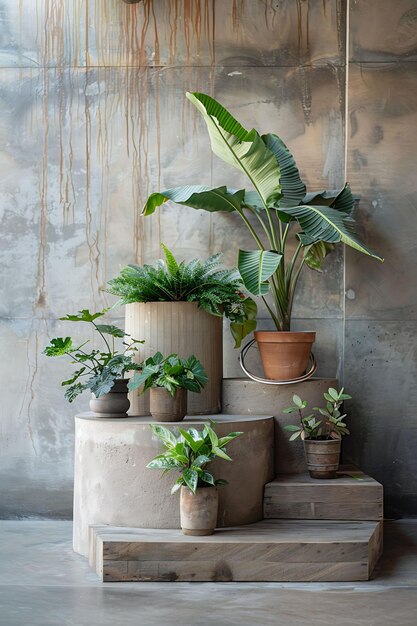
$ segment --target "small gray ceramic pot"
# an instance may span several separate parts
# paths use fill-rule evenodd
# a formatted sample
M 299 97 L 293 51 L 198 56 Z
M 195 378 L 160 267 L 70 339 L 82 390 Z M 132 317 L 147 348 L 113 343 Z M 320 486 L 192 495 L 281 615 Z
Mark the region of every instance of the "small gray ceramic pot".
M 150 388 L 150 411 L 152 416 L 155 421 L 166 422 L 174 422 L 183 420 L 187 412 L 187 390 L 179 387 L 173 397 L 165 388 L 160 387 Z
M 128 417 L 127 412 L 130 407 L 130 402 L 128 398 L 128 379 L 121 379 L 115 381 L 113 388 L 106 394 L 104 394 L 97 398 L 93 394 L 89 404 L 91 410 L 96 416 L 109 418 Z

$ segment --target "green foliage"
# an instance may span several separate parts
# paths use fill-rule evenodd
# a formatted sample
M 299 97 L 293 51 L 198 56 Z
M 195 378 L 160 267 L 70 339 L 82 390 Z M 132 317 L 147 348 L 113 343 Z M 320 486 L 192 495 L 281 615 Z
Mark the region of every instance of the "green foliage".
M 256 323 L 257 309 L 257 304 L 250 298 L 248 298 L 243 301 L 243 310 L 241 315 L 236 315 L 234 321 L 230 323 L 230 330 L 235 342 L 235 347 L 240 347 L 243 340 L 247 335 L 256 329 L 257 321 Z
M 106 313 L 108 309 L 95 313 L 91 313 L 86 309 L 74 315 L 68 315 L 59 319 L 66 321 L 90 323 L 99 334 L 105 346 L 104 352 L 93 348 L 89 351 L 83 350 L 88 341 L 77 347 L 74 346 L 73 341 L 70 337 L 62 338 L 53 338 L 43 352 L 46 356 L 53 357 L 68 356 L 73 364 L 82 364 L 82 367 L 76 370 L 70 379 L 62 381 L 61 385 L 68 387 L 63 395 L 71 403 L 79 394 L 88 389 L 98 398 L 111 390 L 117 380 L 123 378 L 126 372 L 138 369 L 138 365 L 133 361 L 132 354 L 137 349 L 135 344 L 144 342 L 133 339 L 121 329 L 113 325 L 96 324 L 95 320 Z M 124 347 L 121 352 L 115 349 L 115 338 L 123 339 L 122 343 Z M 110 344 L 105 335 L 111 335 Z
M 189 391 L 199 393 L 208 381 L 207 375 L 200 361 L 193 355 L 187 358 L 181 358 L 176 354 L 172 354 L 164 358 L 160 351 L 137 366 L 141 371 L 134 374 L 128 385 L 130 391 L 132 391 L 143 385 L 143 393 L 147 390 L 153 387 L 160 387 L 164 388 L 174 397 L 178 388 L 183 388 Z
M 343 388 L 339 391 L 333 388 L 329 388 L 323 395 L 326 402 L 325 408 L 319 407 L 314 407 L 313 410 L 317 414 L 311 413 L 305 416 L 302 411 L 308 406 L 307 402 L 302 400 L 296 395 L 293 396 L 293 406 L 284 409 L 283 412 L 289 414 L 298 412 L 300 421 L 299 425 L 288 425 L 283 428 L 292 433 L 290 436 L 290 441 L 294 440 L 300 437 L 304 439 L 314 439 L 325 440 L 339 438 L 344 435 L 350 434 L 344 421 L 346 414 L 341 413 L 340 408 L 345 400 L 350 400 L 351 396 L 345 393 Z
M 256 245 L 256 251 L 240 251 L 238 267 L 245 285 L 250 294 L 263 298 L 277 330 L 289 330 L 294 297 L 301 272 L 305 266 L 320 272 L 324 260 L 337 243 L 343 243 L 378 260 L 384 260 L 355 236 L 353 215 L 354 200 L 348 183 L 340 190 L 318 191 L 307 193 L 293 156 L 283 141 L 273 133 L 261 135 L 254 129 L 248 131 L 219 103 L 208 95 L 196 92 L 185 94 L 202 116 L 206 124 L 213 152 L 227 164 L 239 170 L 247 177 L 251 190 L 233 190 L 226 187 L 194 186 L 182 186 L 151 194 L 143 209 L 142 215 L 150 215 L 168 200 L 199 210 L 218 212 L 237 213 L 248 229 Z M 271 260 L 274 252 L 276 256 L 273 266 L 265 267 L 265 259 Z M 291 238 L 296 245 L 295 253 L 287 248 Z
M 164 474 L 172 470 L 179 471 L 179 476 L 171 491 L 172 495 L 182 486 L 187 486 L 194 494 L 197 488 L 223 485 L 228 483 L 222 479 L 215 480 L 214 475 L 205 468 L 217 457 L 230 462 L 231 458 L 226 452 L 226 446 L 243 432 L 233 432 L 226 436 L 219 438 L 215 431 L 216 423 L 212 419 L 209 423 L 205 424 L 202 433 L 193 428 L 186 430 L 180 428 L 178 437 L 168 429 L 160 425 L 154 424 L 150 425 L 154 435 L 160 439 L 166 450 L 148 463 L 147 468 L 162 470 Z
M 125 304 L 136 302 L 186 301 L 198 303 L 199 307 L 216 316 L 226 316 L 233 324 L 241 326 L 239 336 L 245 336 L 246 332 L 253 330 L 252 325 L 247 326 L 246 303 L 249 299 L 243 294 L 243 285 L 237 270 L 226 269 L 220 265 L 221 254 L 212 255 L 205 261 L 194 259 L 188 263 L 184 261 L 178 262 L 170 250 L 162 244 L 166 260 L 159 260 L 156 265 L 130 265 L 122 269 L 119 275 L 108 282 L 108 292 L 121 298 L 120 303 Z
M 67 337 L 65 338 L 55 338 L 51 340 L 50 345 L 45 348 L 44 353 L 48 356 L 61 356 L 70 352 L 74 350 L 71 337 Z

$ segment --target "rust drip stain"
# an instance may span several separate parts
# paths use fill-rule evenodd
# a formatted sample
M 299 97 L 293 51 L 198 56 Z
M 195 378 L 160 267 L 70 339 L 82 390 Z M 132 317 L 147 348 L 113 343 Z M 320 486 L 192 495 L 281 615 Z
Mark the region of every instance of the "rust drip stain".
M 99 232 L 93 234 L 92 227 L 93 215 L 91 205 L 91 157 L 92 129 L 90 108 L 87 90 L 89 83 L 90 70 L 87 69 L 85 73 L 84 102 L 85 141 L 85 208 L 86 230 L 86 242 L 89 250 L 90 276 L 90 281 L 91 291 L 95 307 L 97 307 L 95 296 L 96 292 L 96 287 L 99 283 L 100 248 L 99 245 Z
M 276 5 L 276 0 L 270 0 L 270 4 L 269 9 L 272 16 L 271 20 L 269 24 L 267 24 L 267 28 L 269 28 L 272 30 L 274 30 L 278 13 L 277 4 Z
M 27 368 L 28 372 L 25 386 L 18 415 L 18 420 L 22 416 L 28 394 L 30 395 L 26 410 L 27 416 L 27 428 L 32 448 L 36 457 L 37 451 L 35 443 L 31 412 L 31 408 L 35 397 L 34 388 L 34 384 L 38 370 L 38 352 L 39 348 L 38 343 L 38 332 L 33 327 L 36 321 L 32 319 L 31 327 L 27 337 L 25 338 L 26 346 L 26 352 Z M 35 362 L 32 368 L 30 355 L 31 349 L 31 340 L 35 337 Z
M 345 16 L 342 8 L 339 1 L 336 4 L 336 13 L 337 35 L 338 47 L 339 53 L 342 58 L 346 57 L 346 38 L 350 35 L 346 32 Z M 349 60 L 345 58 L 345 63 L 348 63 Z M 326 0 L 323 0 L 325 4 L 326 6 Z M 326 16 L 326 12 L 324 9 L 324 13 Z
M 36 0 L 37 36 L 40 63 L 43 68 L 42 111 L 42 126 L 43 138 L 39 160 L 40 227 L 38 295 L 36 306 L 46 306 L 45 264 L 48 206 L 48 165 L 58 166 L 58 198 L 63 224 L 76 223 L 76 212 L 85 211 L 85 238 L 90 268 L 90 285 L 94 299 L 106 280 L 109 217 L 111 204 L 111 160 L 116 147 L 112 145 L 114 128 L 123 120 L 124 144 L 131 174 L 131 193 L 134 222 L 132 247 L 136 261 L 142 262 L 153 243 L 160 240 L 160 225 L 155 219 L 144 223 L 139 214 L 141 206 L 150 191 L 161 184 L 162 111 L 167 112 L 177 105 L 174 76 L 169 94 L 165 94 L 166 75 L 160 67 L 166 63 L 176 66 L 188 63 L 193 67 L 181 69 L 185 89 L 202 89 L 202 75 L 194 69 L 200 62 L 204 44 L 204 64 L 209 53 L 211 66 L 215 65 L 215 0 L 172 0 L 163 3 L 147 0 L 135 5 L 129 5 L 117 0 L 65 0 Z M 80 140 L 80 121 L 84 132 L 85 192 L 76 188 L 74 168 L 82 155 L 75 153 L 76 141 Z M 186 133 L 196 129 L 197 114 L 191 114 L 184 101 L 180 119 Z M 214 93 L 215 71 L 210 72 L 210 92 Z M 236 11 L 243 11 L 243 0 L 236 0 Z M 160 104 L 163 83 L 165 102 Z M 19 0 L 19 11 L 23 12 L 23 0 Z
M 305 56 L 307 63 L 311 63 L 310 44 L 310 34 L 309 30 L 310 24 L 309 25 L 310 17 L 310 5 L 309 0 L 304 1 L 302 0 L 297 0 L 297 30 L 298 52 L 299 56 L 302 62 Z
M 48 219 L 47 215 L 48 207 L 48 148 L 50 123 L 49 116 L 49 72 L 44 70 L 43 73 L 42 95 L 43 101 L 42 105 L 43 115 L 43 137 L 42 152 L 39 160 L 40 168 L 38 180 L 40 204 L 39 229 L 38 273 L 38 284 L 37 299 L 35 303 L 35 309 L 46 307 L 46 289 L 45 266 L 45 261 L 47 245 L 47 227 Z

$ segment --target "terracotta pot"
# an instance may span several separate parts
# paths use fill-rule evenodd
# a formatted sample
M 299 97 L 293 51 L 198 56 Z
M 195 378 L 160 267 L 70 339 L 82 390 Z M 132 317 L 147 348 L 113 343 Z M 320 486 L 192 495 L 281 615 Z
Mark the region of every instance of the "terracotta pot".
M 162 422 L 175 422 L 182 421 L 187 413 L 187 391 L 181 388 L 177 390 L 175 396 L 171 396 L 165 388 L 157 387 L 150 389 L 150 412 L 155 421 Z
M 137 339 L 144 340 L 145 344 L 138 344 L 138 350 L 133 358 L 139 363 L 158 351 L 165 355 L 176 353 L 183 357 L 194 355 L 203 364 L 208 376 L 208 383 L 200 393 L 188 392 L 188 411 L 190 415 L 206 414 L 211 415 L 218 413 L 221 407 L 221 388 L 223 373 L 223 319 L 208 313 L 193 302 L 148 302 L 126 304 L 126 332 Z M 140 390 L 130 393 L 131 415 L 149 415 L 149 391 L 140 396 Z
M 201 536 L 213 534 L 217 525 L 218 505 L 218 492 L 216 487 L 207 487 L 197 488 L 196 492 L 194 495 L 188 487 L 182 486 L 180 496 L 180 513 L 182 533 L 186 535 Z
M 304 447 L 306 455 L 308 471 L 312 478 L 325 479 L 331 479 L 336 478 L 336 473 L 339 467 L 339 463 L 341 447 L 341 439 L 322 440 L 304 439 Z
M 114 385 L 110 392 L 102 395 L 97 399 L 93 393 L 89 403 L 90 409 L 94 412 L 96 416 L 113 418 L 116 417 L 127 417 L 127 412 L 130 406 L 130 402 L 128 398 L 128 379 L 121 379 L 115 381 Z
M 316 332 L 261 331 L 256 331 L 254 335 L 257 342 L 261 356 L 265 377 L 272 380 L 290 380 L 303 375 L 307 369 L 310 352 L 315 339 Z

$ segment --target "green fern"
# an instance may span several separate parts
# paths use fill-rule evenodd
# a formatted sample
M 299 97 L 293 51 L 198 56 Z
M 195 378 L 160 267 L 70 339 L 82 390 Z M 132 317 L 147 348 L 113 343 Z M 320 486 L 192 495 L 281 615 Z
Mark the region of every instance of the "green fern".
M 159 260 L 154 266 L 146 264 L 142 266 L 130 265 L 122 269 L 119 275 L 108 282 L 107 292 L 120 297 L 120 304 L 127 304 L 137 302 L 155 302 L 180 301 L 197 302 L 199 307 L 216 316 L 225 316 L 234 324 L 243 324 L 247 319 L 246 310 L 249 299 L 243 294 L 244 288 L 239 274 L 236 269 L 226 269 L 221 264 L 221 253 L 214 254 L 204 261 L 194 259 L 188 263 L 184 261 L 178 262 L 170 250 L 162 244 L 165 260 Z

